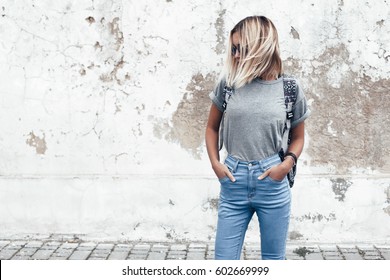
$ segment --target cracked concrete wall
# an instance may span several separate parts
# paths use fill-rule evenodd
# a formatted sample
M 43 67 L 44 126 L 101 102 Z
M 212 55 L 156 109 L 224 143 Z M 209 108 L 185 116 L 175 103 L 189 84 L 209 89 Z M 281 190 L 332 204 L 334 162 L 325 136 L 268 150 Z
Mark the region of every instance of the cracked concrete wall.
M 163 240 L 180 239 L 211 240 L 214 235 L 219 188 L 209 165 L 204 142 L 204 133 L 210 102 L 208 95 L 217 80 L 224 61 L 228 32 L 241 18 L 258 13 L 270 17 L 278 28 L 285 71 L 300 78 L 313 114 L 307 122 L 306 145 L 299 163 L 298 179 L 293 191 L 293 205 L 290 232 L 291 240 L 389 240 L 390 224 L 390 141 L 389 52 L 390 30 L 389 25 L 390 5 L 389 1 L 289 1 L 285 0 L 267 1 L 120 1 L 116 0 L 52 1 L 5 1 L 0 3 L 0 116 L 2 133 L 0 137 L 0 217 L 2 234 L 33 233 L 73 233 L 133 239 L 143 238 Z M 257 226 L 252 223 L 247 237 L 257 239 Z

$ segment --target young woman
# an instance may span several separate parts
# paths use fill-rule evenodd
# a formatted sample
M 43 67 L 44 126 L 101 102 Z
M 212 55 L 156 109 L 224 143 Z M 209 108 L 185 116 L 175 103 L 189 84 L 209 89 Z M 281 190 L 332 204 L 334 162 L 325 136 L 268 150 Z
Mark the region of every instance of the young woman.
M 251 16 L 242 20 L 231 30 L 229 40 L 229 51 L 226 62 L 224 75 L 210 95 L 212 102 L 206 130 L 206 146 L 212 167 L 221 184 L 215 250 L 215 259 L 239 259 L 246 231 L 252 217 L 255 211 L 260 225 L 262 259 L 285 259 L 285 250 L 290 214 L 290 205 L 291 201 L 290 188 L 286 176 L 302 152 L 304 141 L 304 121 L 309 115 L 305 97 L 301 87 L 297 83 L 297 98 L 293 108 L 294 117 L 291 121 L 291 141 L 283 161 L 277 153 L 281 150 L 284 127 L 286 122 L 286 108 L 284 99 L 282 62 L 280 56 L 277 30 L 271 21 L 263 16 Z M 224 163 L 220 163 L 219 150 L 219 127 L 224 113 L 223 143 L 228 153 Z M 225 101 L 224 86 L 232 87 L 233 91 Z

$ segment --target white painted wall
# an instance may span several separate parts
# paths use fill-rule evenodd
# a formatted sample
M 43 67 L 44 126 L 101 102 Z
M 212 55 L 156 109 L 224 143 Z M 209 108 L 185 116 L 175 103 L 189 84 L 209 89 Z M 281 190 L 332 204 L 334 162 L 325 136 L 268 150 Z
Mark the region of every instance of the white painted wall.
M 300 77 L 314 112 L 307 123 L 307 143 L 299 165 L 299 176 L 293 190 L 293 205 L 290 232 L 291 240 L 328 241 L 370 241 L 390 242 L 390 168 L 389 159 L 390 130 L 384 124 L 390 120 L 388 89 L 390 68 L 388 51 L 390 2 L 382 1 L 248 1 L 81 1 L 5 1 L 0 4 L 0 128 L 0 237 L 30 233 L 55 233 L 86 235 L 93 238 L 139 240 L 213 240 L 215 230 L 219 187 L 210 167 L 203 139 L 209 101 L 206 97 L 218 75 L 224 60 L 226 39 L 229 30 L 243 17 L 254 14 L 262 14 L 271 18 L 278 27 L 285 68 Z M 253 220 L 247 239 L 257 240 L 258 228 Z M 359 119 L 345 122 L 346 112 Z

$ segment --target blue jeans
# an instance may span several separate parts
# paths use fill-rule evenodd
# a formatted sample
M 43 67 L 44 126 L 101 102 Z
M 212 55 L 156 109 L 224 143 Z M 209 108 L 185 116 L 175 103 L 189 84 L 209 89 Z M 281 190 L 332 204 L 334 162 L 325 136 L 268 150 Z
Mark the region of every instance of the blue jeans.
M 235 260 L 240 259 L 241 252 L 247 227 L 255 211 L 259 220 L 261 243 L 261 251 L 262 259 L 285 259 L 285 252 L 288 228 L 290 217 L 291 194 L 287 178 L 285 178 L 281 181 L 277 181 L 268 176 L 262 180 L 258 180 L 258 176 L 268 169 L 282 162 L 277 154 L 261 161 L 245 162 L 240 161 L 229 155 L 225 161 L 225 163 L 237 181 L 231 183 L 230 178 L 226 177 L 219 179 L 221 186 L 218 213 L 218 220 L 215 247 L 215 259 L 220 259 Z

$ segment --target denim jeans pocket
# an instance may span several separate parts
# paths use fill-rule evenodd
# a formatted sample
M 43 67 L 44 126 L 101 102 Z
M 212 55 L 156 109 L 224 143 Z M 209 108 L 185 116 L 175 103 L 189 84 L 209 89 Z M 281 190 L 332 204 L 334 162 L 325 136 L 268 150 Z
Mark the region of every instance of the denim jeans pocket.
M 265 178 L 265 179 L 271 182 L 279 184 L 283 183 L 285 181 L 286 177 L 285 176 L 282 180 L 278 180 L 274 179 L 269 175 L 266 177 Z
M 228 176 L 225 176 L 221 178 L 218 178 L 219 182 L 222 184 L 227 182 L 231 180 L 230 179 Z
M 231 167 L 231 164 L 229 162 L 225 161 L 224 164 L 228 169 L 231 174 L 233 175 L 234 171 L 233 172 L 234 168 L 232 165 Z M 225 176 L 221 178 L 218 178 L 219 182 L 222 184 L 230 181 L 230 178 L 227 176 Z

